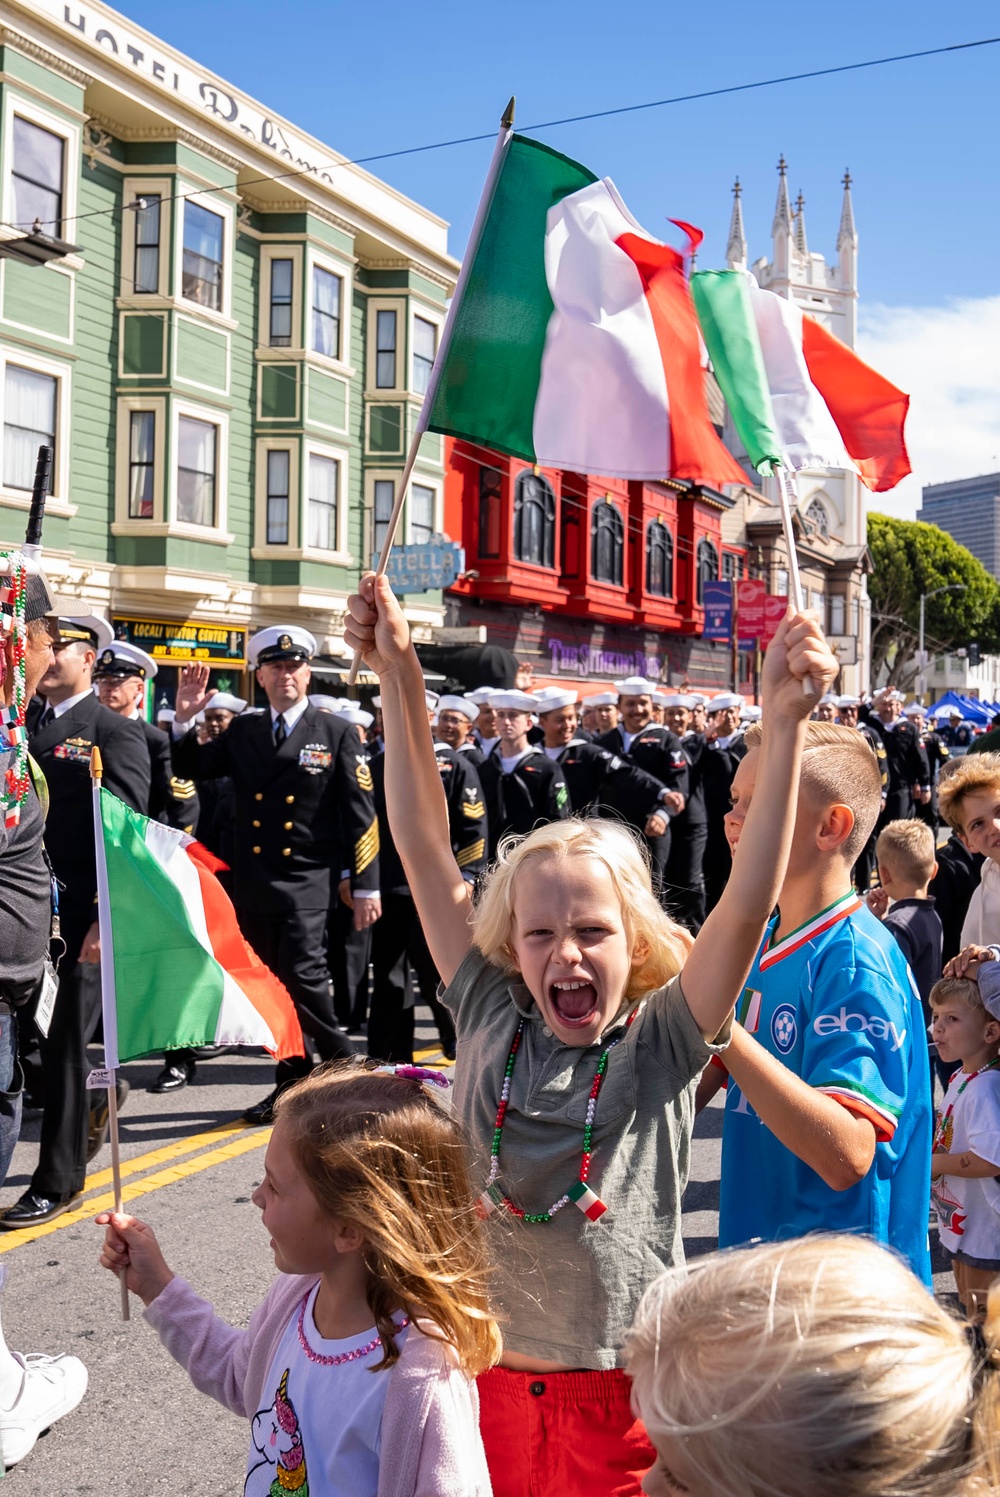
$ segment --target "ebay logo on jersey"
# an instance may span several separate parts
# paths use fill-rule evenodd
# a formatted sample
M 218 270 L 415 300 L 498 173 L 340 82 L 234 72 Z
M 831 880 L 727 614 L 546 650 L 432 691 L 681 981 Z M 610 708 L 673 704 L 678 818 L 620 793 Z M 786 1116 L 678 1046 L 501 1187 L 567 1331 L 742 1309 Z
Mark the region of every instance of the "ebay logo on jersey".
M 837 1033 L 869 1033 L 874 1040 L 892 1040 L 892 1053 L 899 1051 L 906 1039 L 907 1031 L 898 1029 L 894 1023 L 880 1016 L 866 1016 L 858 1012 L 849 1012 L 843 1005 L 838 1013 L 817 1015 L 813 1025 L 814 1031 L 818 1036 L 827 1036 Z

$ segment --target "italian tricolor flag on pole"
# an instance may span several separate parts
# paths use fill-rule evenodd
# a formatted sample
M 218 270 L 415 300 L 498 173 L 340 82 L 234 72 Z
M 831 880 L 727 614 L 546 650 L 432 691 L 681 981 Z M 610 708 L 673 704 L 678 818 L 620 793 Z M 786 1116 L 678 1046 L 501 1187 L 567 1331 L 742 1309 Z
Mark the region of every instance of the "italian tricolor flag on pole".
M 155 1052 L 209 1044 L 261 1046 L 280 1059 L 304 1054 L 301 1030 L 288 992 L 252 951 L 239 930 L 233 906 L 213 872 L 225 866 L 190 836 L 141 816 L 95 782 L 94 792 L 106 1068 Z
M 476 442 L 544 466 L 630 479 L 681 479 L 713 486 L 745 482 L 745 474 L 718 438 L 707 413 L 698 325 L 687 284 L 685 255 L 646 234 L 629 213 L 612 182 L 539 143 L 507 131 L 498 144 L 428 396 L 428 429 Z M 682 224 L 693 250 L 701 233 Z

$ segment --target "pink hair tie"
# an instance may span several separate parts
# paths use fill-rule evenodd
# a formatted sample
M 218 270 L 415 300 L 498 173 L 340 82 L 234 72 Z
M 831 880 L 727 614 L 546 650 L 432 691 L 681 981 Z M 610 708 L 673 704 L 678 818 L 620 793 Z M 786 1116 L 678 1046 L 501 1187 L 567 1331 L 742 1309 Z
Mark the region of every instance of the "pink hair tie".
M 419 1066 L 407 1064 L 377 1066 L 374 1074 L 387 1074 L 431 1084 L 444 1089 L 450 1088 L 453 1084 L 450 1078 L 442 1072 Z

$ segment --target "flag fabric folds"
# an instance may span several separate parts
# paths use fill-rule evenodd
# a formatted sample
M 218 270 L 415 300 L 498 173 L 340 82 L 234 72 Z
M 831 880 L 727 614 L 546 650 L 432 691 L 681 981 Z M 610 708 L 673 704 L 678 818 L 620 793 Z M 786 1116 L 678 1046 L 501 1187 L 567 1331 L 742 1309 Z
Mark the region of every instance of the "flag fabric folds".
M 632 479 L 680 479 L 714 486 L 745 481 L 745 475 L 715 433 L 707 409 L 698 325 L 687 284 L 684 255 L 647 235 L 630 215 L 612 183 L 540 143 L 515 135 L 510 139 L 460 301 L 452 308 L 450 338 L 428 423 L 429 429 L 473 441 L 544 466 Z M 693 245 L 697 232 L 685 228 Z
M 225 866 L 190 836 L 144 817 L 102 788 L 99 794 L 98 893 L 102 943 L 111 942 L 111 963 L 102 950 L 106 1062 L 109 1067 L 152 1053 L 205 1044 L 261 1046 L 280 1059 L 304 1054 L 302 1034 L 289 993 L 249 947 L 238 927 L 235 910 L 214 873 Z M 114 993 L 107 991 L 110 974 Z
M 911 471 L 903 435 L 910 398 L 863 362 L 855 353 L 793 302 L 759 287 L 753 275 L 743 270 L 696 272 L 691 279 L 691 291 L 705 343 L 738 432 L 754 469 L 767 473 L 780 466 L 797 470 L 806 467 L 855 468 L 868 488 L 881 492 L 892 488 Z

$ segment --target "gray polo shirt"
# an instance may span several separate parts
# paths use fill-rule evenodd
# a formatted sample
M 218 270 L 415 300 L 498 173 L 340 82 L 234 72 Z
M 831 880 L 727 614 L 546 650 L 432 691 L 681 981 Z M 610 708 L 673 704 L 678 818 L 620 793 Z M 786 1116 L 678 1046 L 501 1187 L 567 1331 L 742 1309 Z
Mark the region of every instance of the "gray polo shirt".
M 663 1269 L 683 1263 L 681 1199 L 688 1175 L 695 1081 L 710 1058 L 728 1044 L 728 1026 L 711 1045 L 702 1038 L 677 979 L 645 1000 L 635 1021 L 611 1052 L 597 1104 L 590 1183 L 609 1210 L 595 1223 L 570 1202 L 548 1224 L 524 1225 L 500 1207 L 489 1218 L 494 1260 L 500 1265 L 494 1295 L 506 1347 L 511 1351 L 580 1368 L 607 1370 L 621 1364 L 621 1344 L 643 1290 Z M 459 1042 L 455 1105 L 481 1155 L 476 1165 L 484 1183 L 505 1066 L 520 1016 L 527 1019 L 515 1065 L 501 1147 L 498 1186 L 525 1211 L 543 1212 L 578 1180 L 586 1110 L 601 1047 L 573 1048 L 562 1044 L 545 1025 L 528 989 L 472 950 L 442 996 L 455 1015 Z

